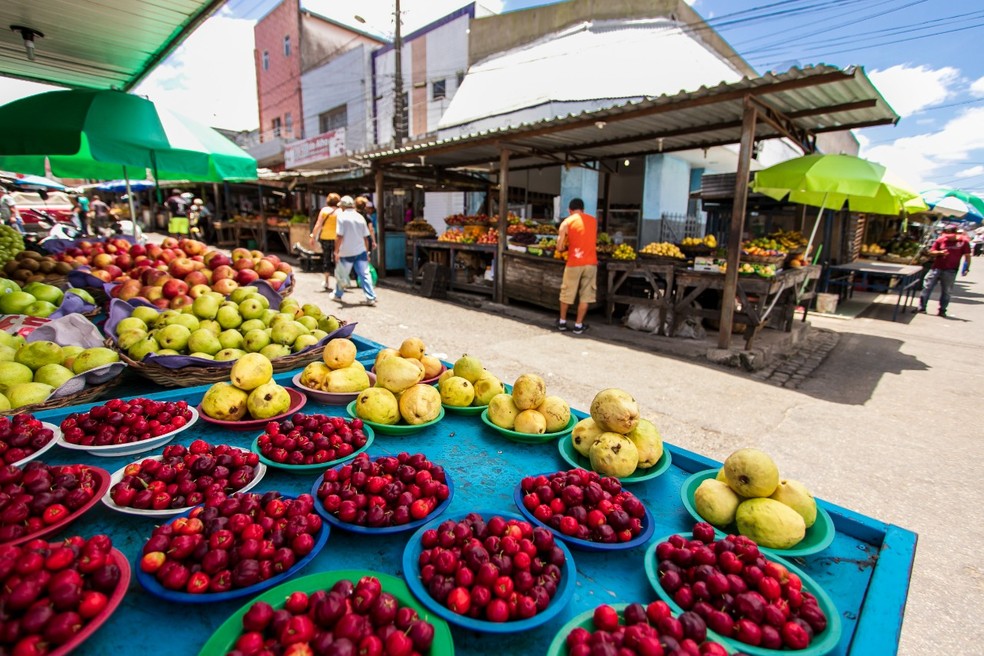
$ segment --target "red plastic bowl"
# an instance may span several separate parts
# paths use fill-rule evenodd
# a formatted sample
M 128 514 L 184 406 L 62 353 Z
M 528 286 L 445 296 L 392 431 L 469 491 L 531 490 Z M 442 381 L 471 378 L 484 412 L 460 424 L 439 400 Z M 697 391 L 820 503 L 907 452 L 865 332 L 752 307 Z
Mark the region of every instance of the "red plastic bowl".
M 299 411 L 306 403 L 308 399 L 306 395 L 299 391 L 292 388 L 286 388 L 291 400 L 291 404 L 286 413 L 265 419 L 254 419 L 234 421 L 227 421 L 215 419 L 208 416 L 202 411 L 201 404 L 197 406 L 201 419 L 206 422 L 234 431 L 262 430 L 269 422 L 274 422 L 282 420 Z
M 27 534 L 3 544 L 18 545 L 33 539 L 43 538 L 58 532 L 79 518 L 100 501 L 109 488 L 111 476 L 107 470 L 96 467 L 85 465 L 86 468 L 92 471 L 99 481 L 92 498 L 75 512 L 68 515 L 58 522 L 44 527 L 33 533 Z
M 48 654 L 50 656 L 64 656 L 72 651 L 97 631 L 100 627 L 113 613 L 121 603 L 128 589 L 131 577 L 131 569 L 129 563 L 123 554 L 117 549 L 113 547 L 111 554 L 113 561 L 120 569 L 120 582 L 109 598 L 106 606 L 101 613 L 93 618 L 70 640 Z

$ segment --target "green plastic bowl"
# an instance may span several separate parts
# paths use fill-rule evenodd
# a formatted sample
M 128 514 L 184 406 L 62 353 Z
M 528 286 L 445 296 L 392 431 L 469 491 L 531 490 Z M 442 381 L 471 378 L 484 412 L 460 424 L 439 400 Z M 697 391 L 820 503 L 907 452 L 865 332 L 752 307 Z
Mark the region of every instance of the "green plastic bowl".
M 273 461 L 264 456 L 260 451 L 258 444 L 259 437 L 255 438 L 251 444 L 250 450 L 258 455 L 260 462 L 270 467 L 292 473 L 305 474 L 314 471 L 322 471 L 344 463 L 355 458 L 359 454 L 367 450 L 374 443 L 374 430 L 364 421 L 363 431 L 367 438 L 366 444 L 345 457 L 321 463 L 315 463 L 304 465 L 295 465 Z
M 794 546 L 788 549 L 759 548 L 764 552 L 785 557 L 799 557 L 818 553 L 824 550 L 833 542 L 836 532 L 832 519 L 826 510 L 818 502 L 817 509 L 817 519 L 813 526 L 807 529 L 804 538 Z M 719 469 L 711 469 L 696 473 L 686 479 L 681 489 L 681 499 L 686 510 L 696 521 L 702 522 L 706 521 L 699 515 L 694 504 L 694 494 L 698 486 L 705 480 L 714 478 L 718 474 Z M 727 527 L 725 532 L 715 528 L 719 535 L 739 533 L 734 525 Z
M 468 416 L 478 415 L 487 410 L 488 405 L 474 406 L 453 406 L 442 403 L 442 407 L 447 411 L 456 414 Z
M 501 434 L 508 439 L 515 442 L 527 444 L 540 444 L 547 443 L 558 438 L 566 435 L 572 431 L 578 420 L 578 418 L 572 414 L 567 426 L 560 431 L 551 433 L 535 434 L 527 434 L 500 427 L 493 423 L 488 416 L 487 407 L 481 414 L 482 421 L 488 426 Z
M 653 467 L 646 469 L 638 469 L 630 475 L 625 477 L 619 477 L 620 482 L 624 484 L 632 484 L 642 482 L 656 478 L 668 470 L 672 463 L 672 457 L 669 451 L 664 447 L 663 454 Z M 559 440 L 558 449 L 562 458 L 573 467 L 591 470 L 590 460 L 582 455 L 574 448 L 572 440 Z
M 432 421 L 417 425 L 401 424 L 390 425 L 373 422 L 360 418 L 357 414 L 355 408 L 357 401 L 353 401 L 346 406 L 346 410 L 350 417 L 361 419 L 364 424 L 372 428 L 376 433 L 389 435 L 402 436 L 414 434 L 422 431 L 440 422 L 445 417 L 445 411 L 443 405 L 437 417 Z
M 840 613 L 834 603 L 821 586 L 802 570 L 783 558 L 769 552 L 767 559 L 781 564 L 800 577 L 804 588 L 817 598 L 818 605 L 827 617 L 827 627 L 820 633 L 815 635 L 811 643 L 805 650 L 773 650 L 750 645 L 733 638 L 721 636 L 708 630 L 708 636 L 733 650 L 753 656 L 825 656 L 836 648 L 842 638 L 842 625 Z M 651 586 L 660 598 L 669 605 L 677 615 L 684 611 L 662 587 L 658 579 L 656 550 L 659 544 L 671 538 L 671 534 L 652 542 L 646 551 L 644 563 L 646 575 Z
M 332 585 L 342 580 L 350 580 L 354 583 L 364 576 L 373 576 L 379 579 L 383 590 L 393 595 L 402 606 L 408 606 L 414 609 L 422 619 L 432 624 L 435 631 L 434 638 L 430 653 L 435 656 L 451 656 L 455 653 L 450 629 L 446 621 L 431 613 L 415 599 L 402 579 L 387 574 L 366 570 L 340 570 L 319 573 L 286 582 L 252 599 L 229 617 L 212 635 L 199 652 L 199 656 L 213 656 L 217 654 L 224 654 L 232 650 L 236 641 L 243 632 L 242 618 L 251 606 L 258 601 L 265 601 L 276 609 L 282 608 L 287 598 L 292 592 L 299 591 L 307 593 L 330 589 Z

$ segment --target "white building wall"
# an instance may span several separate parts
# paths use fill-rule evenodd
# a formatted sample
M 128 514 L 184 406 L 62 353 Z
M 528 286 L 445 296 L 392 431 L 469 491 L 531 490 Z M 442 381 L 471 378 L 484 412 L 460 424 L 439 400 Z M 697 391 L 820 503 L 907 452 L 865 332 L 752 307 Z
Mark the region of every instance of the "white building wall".
M 344 53 L 317 68 L 307 71 L 301 78 L 304 118 L 304 134 L 310 137 L 320 134 L 319 116 L 344 104 L 347 108 L 346 145 L 350 152 L 366 149 L 371 142 L 372 134 L 370 94 L 371 86 L 370 49 L 364 46 L 359 47 Z

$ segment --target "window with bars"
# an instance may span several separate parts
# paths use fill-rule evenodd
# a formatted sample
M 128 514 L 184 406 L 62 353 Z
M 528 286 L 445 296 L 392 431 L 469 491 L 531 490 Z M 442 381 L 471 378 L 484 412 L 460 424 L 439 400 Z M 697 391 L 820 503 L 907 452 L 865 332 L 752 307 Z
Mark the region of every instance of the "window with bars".
M 435 100 L 442 99 L 446 98 L 446 80 L 443 79 L 432 82 L 432 99 Z
M 281 117 L 276 118 L 272 119 L 272 130 L 273 136 L 279 138 L 281 135 Z
M 284 131 L 286 136 L 291 137 L 293 136 L 293 125 L 292 116 L 290 112 L 286 112 L 284 119 Z
M 269 55 L 268 51 L 263 51 L 261 56 L 262 62 L 262 66 L 263 70 L 269 70 Z
M 342 105 L 319 115 L 319 132 L 324 133 L 341 128 L 347 127 L 347 105 Z

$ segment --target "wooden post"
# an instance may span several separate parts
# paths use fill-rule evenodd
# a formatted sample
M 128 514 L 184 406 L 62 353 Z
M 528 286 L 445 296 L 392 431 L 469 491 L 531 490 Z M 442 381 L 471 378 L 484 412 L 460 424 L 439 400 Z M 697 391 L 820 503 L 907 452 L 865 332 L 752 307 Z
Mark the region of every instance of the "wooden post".
M 735 186 L 733 209 L 728 240 L 727 261 L 721 308 L 718 347 L 727 350 L 730 346 L 736 297 L 741 243 L 743 232 L 747 200 L 750 165 L 756 129 L 757 109 L 746 96 L 744 104 L 742 132 Z
M 604 175 L 604 192 L 605 196 L 604 211 L 604 219 L 602 225 L 603 231 L 607 232 L 609 224 L 609 216 L 611 204 L 611 172 L 606 171 Z M 641 233 L 638 236 L 637 248 L 641 245 Z
M 380 279 L 385 277 L 386 273 L 386 257 L 385 242 L 386 236 L 384 212 L 385 208 L 383 201 L 383 172 L 381 168 L 375 171 L 375 179 L 374 204 L 377 216 L 376 228 L 377 246 L 377 274 Z
M 501 149 L 500 156 L 498 179 L 499 183 L 498 232 L 498 238 L 494 280 L 495 302 L 500 303 L 505 303 L 504 285 L 505 281 L 505 264 L 504 257 L 507 234 L 508 218 L 508 167 L 510 152 L 505 149 Z

